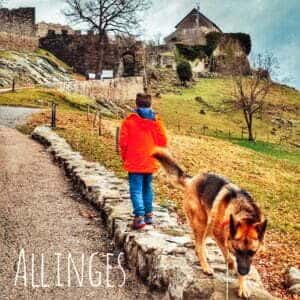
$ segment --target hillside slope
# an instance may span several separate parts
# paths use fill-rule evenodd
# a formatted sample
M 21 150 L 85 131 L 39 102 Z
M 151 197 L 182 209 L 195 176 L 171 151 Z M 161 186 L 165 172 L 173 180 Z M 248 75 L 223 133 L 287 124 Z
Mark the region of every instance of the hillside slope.
M 235 142 L 242 137 L 247 138 L 246 126 L 242 112 L 237 110 L 232 110 L 227 103 L 233 99 L 233 83 L 231 79 L 225 77 L 216 79 L 208 79 L 202 78 L 193 83 L 190 88 L 183 88 L 173 83 L 174 79 L 170 82 L 161 80 L 154 82 L 155 87 L 161 92 L 161 97 L 155 101 L 155 107 L 167 124 L 168 128 L 181 133 L 198 137 L 203 134 L 206 135 L 229 139 Z M 300 92 L 292 88 L 282 85 L 274 83 L 269 94 L 266 99 L 263 113 L 255 115 L 254 124 L 254 132 L 257 140 L 279 144 L 299 144 L 300 124 L 299 113 L 300 115 Z
M 0 50 L 0 88 L 6 88 L 11 86 L 14 77 L 19 85 L 32 84 L 45 84 L 57 81 L 69 80 L 72 72 L 71 68 L 59 60 L 50 53 L 43 50 L 39 50 L 31 53 L 26 52 L 4 51 Z

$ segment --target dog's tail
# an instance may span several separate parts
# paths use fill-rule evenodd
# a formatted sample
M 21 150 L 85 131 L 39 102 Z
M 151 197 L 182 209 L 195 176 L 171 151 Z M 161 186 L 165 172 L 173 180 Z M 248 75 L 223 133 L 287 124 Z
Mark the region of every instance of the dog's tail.
M 184 188 L 187 184 L 187 182 L 191 177 L 183 171 L 181 167 L 177 164 L 170 154 L 166 149 L 156 147 L 152 155 L 155 159 L 157 159 L 164 169 L 168 175 L 172 176 L 174 178 L 175 176 L 175 182 Z

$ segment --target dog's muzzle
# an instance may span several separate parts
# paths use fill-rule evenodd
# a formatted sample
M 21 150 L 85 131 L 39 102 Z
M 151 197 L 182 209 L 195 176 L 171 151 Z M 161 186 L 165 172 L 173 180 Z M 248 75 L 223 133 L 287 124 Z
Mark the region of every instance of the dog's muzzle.
M 248 274 L 249 274 L 251 265 L 251 261 L 250 260 L 243 257 L 244 258 L 239 258 L 238 256 L 237 261 L 237 265 L 238 273 L 243 276 L 244 276 Z
M 250 267 L 238 267 L 238 273 L 243 276 L 244 276 L 248 274 L 249 274 L 250 270 Z

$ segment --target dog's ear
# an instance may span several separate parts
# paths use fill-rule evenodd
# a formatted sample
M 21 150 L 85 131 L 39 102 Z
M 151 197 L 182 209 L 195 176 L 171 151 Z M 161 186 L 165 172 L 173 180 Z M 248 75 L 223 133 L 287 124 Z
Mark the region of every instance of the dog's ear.
M 237 225 L 232 214 L 230 216 L 230 234 L 231 238 L 234 238 L 237 232 Z
M 264 236 L 267 226 L 267 220 L 264 221 L 255 225 L 256 231 L 257 231 L 259 240 L 261 240 L 265 237 Z

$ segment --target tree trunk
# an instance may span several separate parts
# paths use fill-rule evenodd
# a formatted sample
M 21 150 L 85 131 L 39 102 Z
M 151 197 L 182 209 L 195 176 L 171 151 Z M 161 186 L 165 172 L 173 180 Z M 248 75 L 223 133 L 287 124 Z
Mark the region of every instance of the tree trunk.
M 252 142 L 255 140 L 253 136 L 253 130 L 252 126 L 253 122 L 252 123 L 253 119 L 253 115 L 250 112 L 245 109 L 243 111 L 248 131 L 248 140 Z
M 103 63 L 105 51 L 105 33 L 99 33 L 99 40 L 98 47 L 99 45 L 98 54 L 98 72 L 101 74 L 103 70 Z
M 247 123 L 248 133 L 248 140 L 252 142 L 255 140 L 253 134 L 253 130 L 252 123 L 253 125 L 252 119 L 252 115 L 249 115 L 249 118 Z

